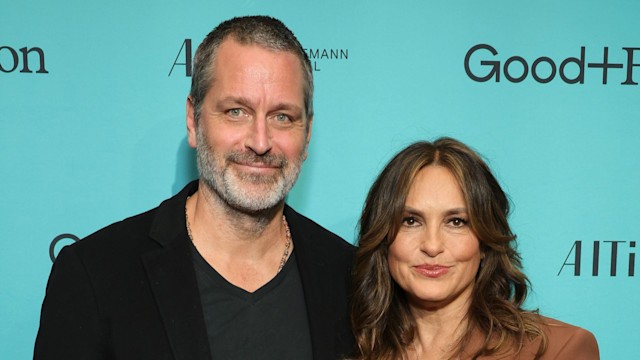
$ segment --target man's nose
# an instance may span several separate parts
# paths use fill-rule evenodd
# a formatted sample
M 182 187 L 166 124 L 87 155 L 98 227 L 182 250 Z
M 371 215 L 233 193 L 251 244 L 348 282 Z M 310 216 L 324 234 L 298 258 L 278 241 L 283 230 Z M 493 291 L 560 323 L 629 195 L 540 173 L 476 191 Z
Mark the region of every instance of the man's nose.
M 267 153 L 271 150 L 272 146 L 271 132 L 269 128 L 267 120 L 265 116 L 257 116 L 251 124 L 244 145 L 258 155 L 263 155 Z

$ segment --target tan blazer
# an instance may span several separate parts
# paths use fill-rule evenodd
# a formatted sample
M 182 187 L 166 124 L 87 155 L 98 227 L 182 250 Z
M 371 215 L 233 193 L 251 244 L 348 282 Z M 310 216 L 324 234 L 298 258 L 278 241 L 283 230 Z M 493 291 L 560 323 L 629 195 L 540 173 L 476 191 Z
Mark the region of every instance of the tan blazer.
M 547 324 L 545 330 L 548 338 L 547 349 L 539 360 L 600 360 L 598 345 L 596 340 L 593 334 L 585 329 L 561 322 L 552 318 L 542 317 Z M 527 340 L 519 354 L 515 354 L 513 351 L 487 357 L 481 357 L 477 360 L 505 360 L 509 359 L 526 360 L 534 359 L 535 355 L 540 344 L 540 338 L 536 338 L 532 340 Z M 481 343 L 476 341 L 481 341 L 481 337 L 474 337 L 469 347 L 471 349 L 479 347 Z

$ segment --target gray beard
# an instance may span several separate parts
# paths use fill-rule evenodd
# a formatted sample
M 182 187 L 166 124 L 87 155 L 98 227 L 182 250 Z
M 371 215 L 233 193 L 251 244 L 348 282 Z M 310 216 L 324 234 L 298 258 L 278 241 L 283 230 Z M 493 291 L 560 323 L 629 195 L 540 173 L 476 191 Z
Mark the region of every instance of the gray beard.
M 259 156 L 250 151 L 235 151 L 224 154 L 223 164 L 217 164 L 214 151 L 208 144 L 198 125 L 197 130 L 197 145 L 196 149 L 198 170 L 200 178 L 212 193 L 216 194 L 220 200 L 235 210 L 247 213 L 258 213 L 273 208 L 283 201 L 297 180 L 304 157 L 304 152 L 296 162 L 289 162 L 286 157 L 270 154 Z M 278 167 L 280 171 L 277 175 L 243 174 L 234 173 L 228 164 L 239 163 L 243 164 L 260 163 Z M 249 189 L 246 185 L 262 187 L 262 189 Z

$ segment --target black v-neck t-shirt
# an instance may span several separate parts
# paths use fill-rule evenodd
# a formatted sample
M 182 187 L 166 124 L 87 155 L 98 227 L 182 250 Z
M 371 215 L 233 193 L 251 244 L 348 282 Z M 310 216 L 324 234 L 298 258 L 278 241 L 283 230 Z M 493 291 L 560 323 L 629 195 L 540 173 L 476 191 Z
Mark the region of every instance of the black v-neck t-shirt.
M 271 280 L 253 293 L 248 292 L 231 284 L 206 262 L 193 245 L 193 258 L 211 351 L 212 359 L 252 359 L 297 360 L 312 359 L 312 351 L 308 320 L 301 281 L 295 259 L 295 250 L 291 255 L 281 271 Z

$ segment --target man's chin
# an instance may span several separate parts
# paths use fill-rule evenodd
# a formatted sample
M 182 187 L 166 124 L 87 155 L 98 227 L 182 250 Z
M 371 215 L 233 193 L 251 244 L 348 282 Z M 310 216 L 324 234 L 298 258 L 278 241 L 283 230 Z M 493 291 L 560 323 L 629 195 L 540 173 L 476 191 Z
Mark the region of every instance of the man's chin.
M 242 186 L 236 186 L 232 189 L 227 188 L 226 195 L 227 203 L 237 210 L 249 213 L 256 213 L 267 212 L 281 204 L 284 200 L 285 195 L 282 184 L 276 183 L 277 184 L 251 183 L 244 182 Z
M 227 203 L 230 207 L 239 212 L 253 215 L 257 215 L 270 213 L 281 205 L 284 199 L 277 200 L 275 199 L 269 199 L 268 201 L 264 199 L 252 199 L 247 197 L 242 199 L 242 201 L 233 201 L 239 199 L 228 199 Z

